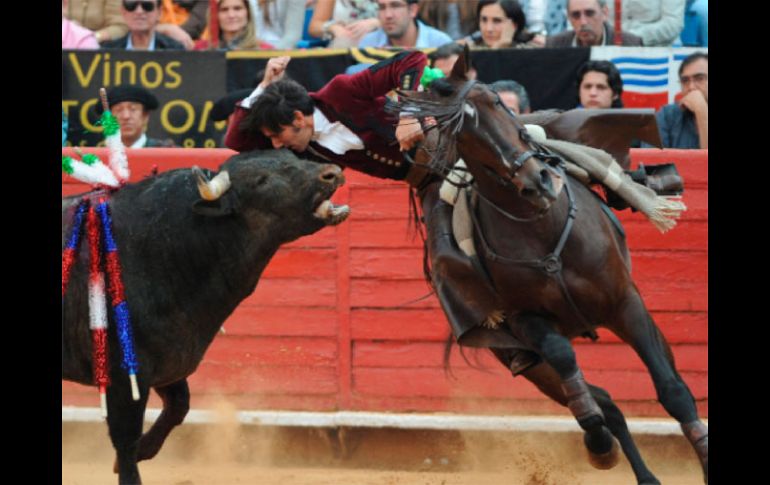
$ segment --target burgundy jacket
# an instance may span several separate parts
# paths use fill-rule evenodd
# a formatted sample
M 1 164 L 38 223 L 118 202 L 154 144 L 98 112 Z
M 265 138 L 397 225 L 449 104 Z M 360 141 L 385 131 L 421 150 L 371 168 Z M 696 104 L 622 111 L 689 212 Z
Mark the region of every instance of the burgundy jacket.
M 297 153 L 301 157 L 325 163 L 329 162 L 363 172 L 376 177 L 403 180 L 408 170 L 395 136 L 396 117 L 385 112 L 384 107 L 387 101 L 386 93 L 396 88 L 407 90 L 416 89 L 427 61 L 425 54 L 418 51 L 405 51 L 353 75 L 337 75 L 318 92 L 309 93 L 317 108 L 332 122 L 339 121 L 357 135 L 364 142 L 364 150 L 351 150 L 342 155 L 337 154 L 312 141 L 305 152 Z M 272 142 L 261 133 L 245 133 L 237 128 L 248 111 L 238 105 L 226 133 L 225 146 L 240 152 L 256 149 L 272 149 Z

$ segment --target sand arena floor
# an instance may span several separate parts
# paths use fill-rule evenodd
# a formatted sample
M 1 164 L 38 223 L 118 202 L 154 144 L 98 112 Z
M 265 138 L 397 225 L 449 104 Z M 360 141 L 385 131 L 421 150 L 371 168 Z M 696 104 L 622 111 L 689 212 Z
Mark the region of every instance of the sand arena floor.
M 173 432 L 157 457 L 138 465 L 145 485 L 239 485 L 243 484 L 310 485 L 472 485 L 495 484 L 526 485 L 616 485 L 637 483 L 625 459 L 611 471 L 596 471 L 587 463 L 581 437 L 578 433 L 473 432 L 352 428 L 343 430 L 341 442 L 336 440 L 337 435 L 316 429 L 245 426 L 233 424 L 184 424 Z M 104 423 L 62 423 L 62 485 L 101 485 L 118 483 L 112 471 L 114 455 Z M 699 463 L 683 436 L 637 436 L 637 442 L 648 465 L 665 485 L 698 485 L 703 483 Z

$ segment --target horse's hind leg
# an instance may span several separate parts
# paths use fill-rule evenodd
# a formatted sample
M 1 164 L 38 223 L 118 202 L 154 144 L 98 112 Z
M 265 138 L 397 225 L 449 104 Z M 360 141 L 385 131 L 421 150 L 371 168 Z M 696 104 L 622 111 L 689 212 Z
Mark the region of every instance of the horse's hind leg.
M 670 415 L 680 423 L 681 428 L 695 450 L 702 465 L 705 483 L 708 483 L 708 429 L 699 419 L 694 399 L 689 389 L 675 368 L 673 356 L 671 349 L 649 314 L 638 292 L 633 287 L 621 308 L 617 324 L 609 328 L 623 340 L 631 345 L 648 368 L 656 389 L 658 400 Z
M 519 335 L 537 351 L 559 376 L 561 388 L 566 398 L 568 407 L 585 433 L 584 442 L 591 456 L 591 464 L 597 468 L 608 469 L 616 465 L 618 460 L 618 444 L 606 425 L 605 418 L 601 409 L 592 395 L 578 366 L 573 348 L 569 340 L 555 331 L 551 321 L 538 315 L 530 314 L 522 314 L 517 317 L 513 327 L 514 333 Z
M 142 484 L 137 465 L 137 454 L 139 439 L 141 435 L 149 388 L 143 385 L 140 377 L 139 382 L 140 400 L 133 401 L 127 375 L 114 376 L 112 385 L 107 390 L 107 408 L 108 412 L 107 421 L 110 438 L 116 451 L 120 485 L 129 485 Z
M 639 485 L 660 485 L 659 481 L 647 467 L 638 450 L 628 429 L 624 416 L 606 391 L 600 387 L 588 384 L 591 393 L 602 410 L 608 427 L 612 433 L 618 440 L 631 466 Z M 554 369 L 546 363 L 540 363 L 527 369 L 520 374 L 535 385 L 544 394 L 562 406 L 567 407 L 567 399 L 561 387 L 561 379 Z M 507 349 L 491 349 L 496 356 L 506 367 L 510 367 L 511 357 L 511 351 Z
M 158 418 L 149 430 L 140 437 L 138 456 L 138 461 L 150 459 L 156 455 L 173 428 L 181 424 L 189 410 L 189 401 L 190 397 L 188 384 L 186 378 L 166 386 L 155 388 L 163 403 L 163 408 Z

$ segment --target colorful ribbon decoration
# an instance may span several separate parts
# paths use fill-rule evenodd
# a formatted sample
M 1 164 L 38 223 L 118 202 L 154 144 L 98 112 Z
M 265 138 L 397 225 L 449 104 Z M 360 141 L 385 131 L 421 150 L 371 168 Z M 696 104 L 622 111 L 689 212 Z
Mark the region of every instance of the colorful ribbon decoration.
M 100 229 L 100 221 L 92 204 L 88 212 L 87 229 L 90 259 L 89 281 L 88 288 L 89 310 L 89 327 L 92 333 L 94 381 L 99 389 L 101 407 L 103 417 L 107 417 L 106 396 L 106 388 L 109 383 L 107 345 L 107 310 L 105 294 L 105 281 L 101 266 Z
M 82 231 L 84 215 L 89 205 L 89 200 L 84 198 L 78 205 L 75 212 L 73 224 L 69 238 L 62 255 L 62 298 L 64 297 L 70 276 L 72 267 L 76 258 L 76 252 L 80 242 Z
M 437 68 L 432 68 L 425 66 L 423 73 L 421 77 L 420 83 L 423 87 L 427 89 L 431 83 L 437 79 L 443 78 L 445 77 L 444 72 Z
M 123 357 L 122 366 L 128 372 L 131 383 L 132 396 L 135 401 L 140 398 L 136 377 L 138 366 L 134 350 L 132 330 L 129 311 L 125 297 L 121 274 L 121 267 L 118 254 L 118 249 L 113 237 L 111 217 L 106 199 L 102 197 L 99 201 L 96 210 L 101 219 L 106 255 L 105 261 L 109 283 L 111 300 Z

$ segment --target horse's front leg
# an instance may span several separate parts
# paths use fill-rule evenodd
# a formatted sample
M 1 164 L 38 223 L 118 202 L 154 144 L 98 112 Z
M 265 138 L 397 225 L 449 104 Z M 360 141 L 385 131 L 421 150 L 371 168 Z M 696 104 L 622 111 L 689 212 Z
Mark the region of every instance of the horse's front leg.
M 708 484 L 708 428 L 699 419 L 694 398 L 675 367 L 671 349 L 650 315 L 637 290 L 631 287 L 617 317 L 609 328 L 620 338 L 632 346 L 647 367 L 655 386 L 658 400 L 670 415 L 679 422 L 683 432 L 696 452 L 701 463 L 704 475 L 704 481 Z
M 590 462 L 595 468 L 608 469 L 617 465 L 619 454 L 619 444 L 608 429 L 603 412 L 591 393 L 581 371 L 577 365 L 575 353 L 569 340 L 555 331 L 555 327 L 551 321 L 541 316 L 532 314 L 520 314 L 512 326 L 512 330 L 530 344 L 557 373 L 561 381 L 561 387 L 567 402 L 568 407 L 585 433 L 584 441 L 589 453 Z
M 122 372 L 114 372 L 112 385 L 107 389 L 107 408 L 108 412 L 107 421 L 110 438 L 117 454 L 117 461 L 120 485 L 129 485 L 142 484 L 137 464 L 137 455 L 139 440 L 142 433 L 143 420 L 149 391 L 149 387 L 142 382 L 141 375 L 139 377 L 139 383 L 140 400 L 134 401 L 132 397 L 128 377 Z

